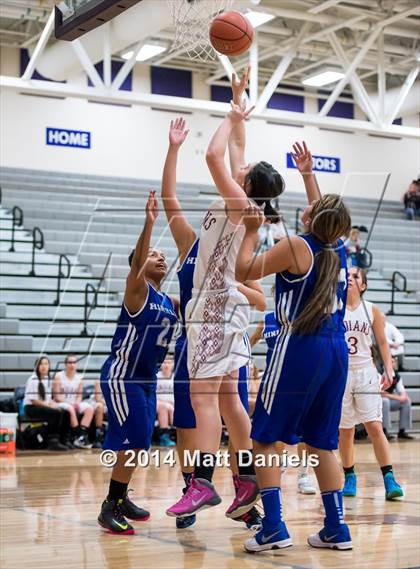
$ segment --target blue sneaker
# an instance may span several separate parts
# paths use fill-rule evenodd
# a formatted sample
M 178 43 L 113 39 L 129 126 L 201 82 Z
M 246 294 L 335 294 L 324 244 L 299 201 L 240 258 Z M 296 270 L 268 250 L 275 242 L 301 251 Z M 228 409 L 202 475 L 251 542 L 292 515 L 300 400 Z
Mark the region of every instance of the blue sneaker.
M 345 475 L 345 481 L 343 489 L 343 496 L 350 497 L 354 497 L 356 496 L 357 488 L 357 477 L 355 473 L 350 473 Z
M 386 500 L 392 501 L 393 500 L 397 500 L 405 496 L 402 488 L 396 481 L 392 472 L 388 472 L 384 477 L 385 491 L 385 496 Z
M 327 528 L 325 527 L 318 533 L 310 535 L 307 540 L 309 545 L 316 548 L 327 548 L 341 550 L 348 550 L 352 549 L 352 542 L 350 533 L 347 524 L 343 524 L 336 528 Z
M 245 551 L 249 553 L 278 549 L 288 547 L 293 545 L 292 540 L 290 537 L 284 522 L 280 522 L 279 528 L 262 529 L 251 538 L 245 541 L 244 546 Z
M 189 516 L 183 517 L 177 517 L 176 520 L 176 528 L 179 529 L 185 529 L 193 525 L 196 521 L 196 515 L 194 514 Z
M 164 447 L 172 447 L 176 445 L 176 444 L 170 437 L 169 433 L 163 433 L 160 437 L 159 442 L 159 446 Z

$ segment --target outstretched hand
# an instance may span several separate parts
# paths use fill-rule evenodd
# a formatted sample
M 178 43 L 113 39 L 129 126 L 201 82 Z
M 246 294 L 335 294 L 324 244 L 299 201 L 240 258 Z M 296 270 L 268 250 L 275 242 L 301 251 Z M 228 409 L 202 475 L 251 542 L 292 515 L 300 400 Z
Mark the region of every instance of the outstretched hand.
M 153 224 L 156 220 L 158 216 L 158 201 L 156 197 L 156 191 L 153 190 L 149 192 L 149 196 L 146 205 L 145 209 L 146 213 L 146 221 L 148 221 L 152 223 Z
M 241 75 L 239 81 L 237 76 L 234 72 L 232 75 L 231 81 L 232 97 L 234 102 L 238 104 L 242 101 L 242 97 L 244 92 L 248 85 L 249 76 L 250 70 L 250 66 L 248 66 L 245 71 Z
M 302 145 L 298 142 L 293 143 L 293 148 L 294 152 L 291 153 L 295 163 L 297 167 L 301 174 L 308 174 L 312 173 L 313 163 L 312 156 L 310 151 L 307 147 L 305 141 L 303 141 Z
M 235 104 L 232 99 L 231 104 L 231 109 L 227 115 L 234 124 L 240 123 L 243 120 L 248 120 L 251 113 L 254 110 L 255 106 L 249 107 L 251 108 L 246 109 L 246 103 L 247 102 L 243 101 L 239 104 Z
M 243 210 L 243 223 L 247 232 L 251 232 L 256 233 L 264 221 L 264 215 L 259 207 L 255 205 L 251 205 Z
M 182 144 L 186 138 L 190 130 L 185 128 L 186 124 L 185 120 L 181 117 L 178 118 L 170 122 L 169 139 L 170 145 L 179 148 Z

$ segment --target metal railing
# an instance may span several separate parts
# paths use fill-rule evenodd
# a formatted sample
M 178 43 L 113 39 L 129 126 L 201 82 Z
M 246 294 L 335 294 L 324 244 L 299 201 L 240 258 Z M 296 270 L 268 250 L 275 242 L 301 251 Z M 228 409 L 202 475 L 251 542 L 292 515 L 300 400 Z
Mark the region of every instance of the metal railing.
M 58 263 L 57 284 L 56 294 L 56 298 L 53 302 L 54 306 L 58 306 L 60 301 L 61 283 L 62 278 L 66 279 L 69 278 L 71 269 L 71 262 L 65 254 L 60 254 Z M 67 274 L 64 274 L 62 270 L 63 262 L 65 260 L 67 269 Z
M 398 271 L 394 271 L 392 275 L 391 282 L 392 286 L 391 297 L 391 307 L 387 314 L 390 315 L 396 314 L 394 312 L 395 295 L 395 291 L 402 292 L 407 292 L 407 279 L 405 275 Z M 399 277 L 403 280 L 403 288 L 398 288 L 397 284 L 396 283 L 396 278 Z
M 299 232 L 301 223 L 300 218 L 300 213 L 305 211 L 304 210 L 304 209 L 300 207 L 298 207 L 295 212 L 295 233 L 298 234 Z
M 17 227 L 21 227 L 23 226 L 23 222 L 24 216 L 22 209 L 18 206 L 14 206 L 12 210 L 12 217 L 11 240 L 11 245 L 9 249 L 9 252 L 15 252 L 15 228 Z
M 36 250 L 41 250 L 44 246 L 44 235 L 39 227 L 35 226 L 32 230 L 32 252 L 31 267 L 31 271 L 29 272 L 29 276 L 36 276 L 35 269 L 35 254 Z
M 89 335 L 88 331 L 87 326 L 92 310 L 96 308 L 97 306 L 100 289 L 105 279 L 105 276 L 112 257 L 112 251 L 109 254 L 100 279 L 96 287 L 90 283 L 86 283 L 84 294 L 84 322 L 83 329 L 80 335 L 85 337 Z M 91 292 L 93 295 L 91 302 L 89 296 Z

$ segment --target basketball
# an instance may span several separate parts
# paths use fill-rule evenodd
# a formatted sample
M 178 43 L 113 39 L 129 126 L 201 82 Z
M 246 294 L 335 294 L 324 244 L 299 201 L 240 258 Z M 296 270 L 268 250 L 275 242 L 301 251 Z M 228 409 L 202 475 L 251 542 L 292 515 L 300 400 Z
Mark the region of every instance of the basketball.
M 225 55 L 236 56 L 246 52 L 252 44 L 253 36 L 253 27 L 247 18 L 240 13 L 235 11 L 231 11 L 219 15 L 213 19 L 209 32 L 210 41 L 214 49 L 220 53 Z

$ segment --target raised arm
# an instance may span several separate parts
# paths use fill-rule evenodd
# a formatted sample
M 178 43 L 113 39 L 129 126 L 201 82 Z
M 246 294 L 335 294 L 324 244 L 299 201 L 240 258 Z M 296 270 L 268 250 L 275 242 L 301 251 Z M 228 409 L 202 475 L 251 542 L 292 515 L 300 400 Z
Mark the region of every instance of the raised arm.
M 263 334 L 264 325 L 264 321 L 260 321 L 257 325 L 254 332 L 253 333 L 249 338 L 249 340 L 251 347 L 254 347 L 259 341 L 262 338 Z
M 242 217 L 242 210 L 246 208 L 248 204 L 247 196 L 241 186 L 235 181 L 227 170 L 224 158 L 229 138 L 233 128 L 238 123 L 248 118 L 252 108 L 245 111 L 245 105 L 239 106 L 232 103 L 232 109 L 222 122 L 211 139 L 206 155 L 206 161 L 215 184 L 221 196 L 225 201 L 229 219 L 234 223 L 239 224 Z
M 302 145 L 296 141 L 293 145 L 294 154 L 293 151 L 291 154 L 299 171 L 302 175 L 309 204 L 320 199 L 322 195 L 315 176 L 313 172 L 313 161 L 311 153 L 307 147 L 305 142 L 303 140 Z
M 134 252 L 129 273 L 126 280 L 126 286 L 124 300 L 126 306 L 131 313 L 136 313 L 144 303 L 147 297 L 148 285 L 145 277 L 144 268 L 148 257 L 150 246 L 152 230 L 158 215 L 158 204 L 155 195 L 156 191 L 150 191 L 145 210 L 146 212 L 146 218 L 143 230 L 137 242 Z
M 166 215 L 171 232 L 176 244 L 181 263 L 194 241 L 196 237 L 192 227 L 187 220 L 176 194 L 176 175 L 177 161 L 179 149 L 190 131 L 185 129 L 185 121 L 182 117 L 170 122 L 169 137 L 169 145 L 162 176 L 162 187 L 161 196 Z
M 388 342 L 385 335 L 384 324 L 384 319 L 380 310 L 377 306 L 373 305 L 373 319 L 372 326 L 373 332 L 379 352 L 381 356 L 384 367 L 384 372 L 382 376 L 381 387 L 383 389 L 387 389 L 392 384 L 392 380 L 394 373 L 392 362 L 392 358 Z
M 310 267 L 312 259 L 307 247 L 302 239 L 295 237 L 291 237 L 280 241 L 269 250 L 261 255 L 254 255 L 258 229 L 263 221 L 264 217 L 260 209 L 255 206 L 249 206 L 243 213 L 243 222 L 245 226 L 245 235 L 238 253 L 236 264 L 236 278 L 239 282 L 243 282 L 247 280 L 258 280 L 268 275 L 288 270 L 295 274 L 305 274 Z
M 241 121 L 234 126 L 231 132 L 228 143 L 230 165 L 232 177 L 236 179 L 241 167 L 245 165 L 246 131 L 244 121 Z M 239 106 L 241 105 L 244 93 L 248 83 L 250 68 L 249 66 L 238 81 L 236 74 L 232 75 L 231 85 L 232 91 L 232 99 L 235 104 Z

